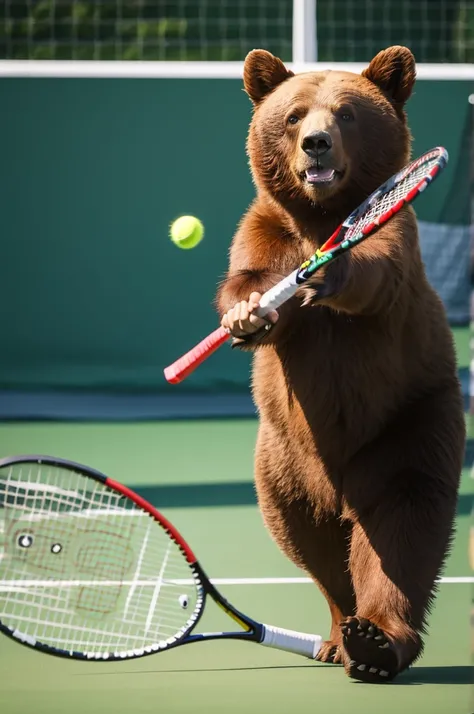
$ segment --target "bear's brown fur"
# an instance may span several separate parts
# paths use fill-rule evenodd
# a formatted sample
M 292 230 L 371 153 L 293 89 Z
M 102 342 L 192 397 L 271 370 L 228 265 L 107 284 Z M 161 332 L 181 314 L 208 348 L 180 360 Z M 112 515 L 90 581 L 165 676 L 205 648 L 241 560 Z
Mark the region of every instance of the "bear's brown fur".
M 254 349 L 253 392 L 260 418 L 255 464 L 259 504 L 267 527 L 285 555 L 311 575 L 328 601 L 333 624 L 318 657 L 322 661 L 342 662 L 349 676 L 371 682 L 388 681 L 410 665 L 421 653 L 426 620 L 452 537 L 465 437 L 463 406 L 452 339 L 442 304 L 427 280 L 420 255 L 415 214 L 409 206 L 363 243 L 318 274 L 279 310 L 279 319 L 270 331 L 236 340 L 244 349 Z M 361 75 L 332 71 L 293 75 L 278 58 L 263 50 L 252 51 L 245 61 L 244 86 L 254 106 L 247 147 L 258 195 L 242 221 L 232 243 L 228 275 L 218 290 L 218 305 L 221 315 L 255 291 L 263 292 L 309 257 L 360 202 L 406 163 L 410 154 L 410 136 L 403 107 L 415 82 L 415 62 L 409 49 L 393 46 L 379 53 Z

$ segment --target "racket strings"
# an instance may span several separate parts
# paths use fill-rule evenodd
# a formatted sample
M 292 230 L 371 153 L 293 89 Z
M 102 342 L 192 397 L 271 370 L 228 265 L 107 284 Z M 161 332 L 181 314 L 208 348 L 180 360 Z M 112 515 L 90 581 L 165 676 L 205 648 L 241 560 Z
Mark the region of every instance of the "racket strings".
M 431 173 L 438 165 L 439 161 L 439 157 L 437 153 L 433 153 L 433 155 L 417 161 L 404 171 L 404 176 L 390 188 L 379 195 L 375 199 L 366 210 L 356 220 L 348 229 L 344 236 L 344 240 L 349 240 L 360 236 L 364 228 L 373 223 L 379 218 L 390 211 L 393 207 L 406 197 L 411 191 L 425 180 L 430 180 Z
M 104 656 L 108 654 L 164 645 L 189 627 L 202 603 L 199 590 L 179 547 L 149 515 L 102 483 L 66 469 L 32 464 L 28 466 L 9 467 L 7 471 L 0 471 L 0 550 L 0 621 L 8 627 L 10 621 L 29 638 L 67 651 L 86 650 L 92 656 Z M 189 606 L 183 609 L 182 597 Z

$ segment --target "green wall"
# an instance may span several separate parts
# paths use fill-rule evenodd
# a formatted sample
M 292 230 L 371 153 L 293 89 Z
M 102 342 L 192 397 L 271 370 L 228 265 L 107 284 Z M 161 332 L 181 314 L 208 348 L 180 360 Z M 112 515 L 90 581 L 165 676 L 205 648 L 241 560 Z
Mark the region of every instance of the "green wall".
M 4 79 L 0 80 L 0 127 L 1 285 L 0 318 L 4 340 L 0 352 L 0 388 L 58 388 L 169 389 L 161 370 L 215 327 L 218 319 L 212 306 L 216 284 L 225 272 L 230 239 L 254 192 L 245 155 L 245 141 L 251 107 L 239 80 L 99 79 Z M 419 81 L 408 110 L 415 142 L 414 155 L 439 143 L 447 147 L 451 159 L 446 172 L 416 204 L 420 220 L 467 225 L 469 205 L 467 120 L 472 83 Z M 248 383 L 249 357 L 224 348 L 199 369 L 180 389 L 210 388 L 226 391 Z M 205 241 L 195 251 L 179 251 L 168 239 L 168 225 L 176 216 L 189 213 L 200 216 L 206 227 Z

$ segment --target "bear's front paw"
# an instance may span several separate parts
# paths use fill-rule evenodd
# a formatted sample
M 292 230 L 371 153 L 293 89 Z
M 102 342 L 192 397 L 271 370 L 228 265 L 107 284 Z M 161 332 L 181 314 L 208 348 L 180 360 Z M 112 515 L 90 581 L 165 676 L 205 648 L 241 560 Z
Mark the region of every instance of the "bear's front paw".
M 267 323 L 257 331 L 251 334 L 249 334 L 243 337 L 237 337 L 233 336 L 231 344 L 231 348 L 233 349 L 237 348 L 243 351 L 247 351 L 251 350 L 260 343 L 263 338 L 267 336 L 273 325 L 272 323 Z
M 346 256 L 342 256 L 338 261 L 317 272 L 304 284 L 299 288 L 296 294 L 301 300 L 302 306 L 312 306 L 320 304 L 323 301 L 329 301 L 333 298 L 337 298 L 344 290 L 348 281 L 348 268 Z
M 232 347 L 238 347 L 242 349 L 249 348 L 259 343 L 277 321 L 279 317 L 278 311 L 272 310 L 267 314 L 265 319 L 260 317 L 255 313 L 262 295 L 256 292 L 252 292 L 248 301 L 244 300 L 236 303 L 233 307 L 224 314 L 220 324 L 233 336 Z

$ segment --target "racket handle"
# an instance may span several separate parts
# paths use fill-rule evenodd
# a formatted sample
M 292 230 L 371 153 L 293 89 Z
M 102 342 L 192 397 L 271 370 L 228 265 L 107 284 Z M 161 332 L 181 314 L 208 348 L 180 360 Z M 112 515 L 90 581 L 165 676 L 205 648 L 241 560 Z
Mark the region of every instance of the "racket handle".
M 167 381 L 172 384 L 177 384 L 182 381 L 188 376 L 229 338 L 230 334 L 224 328 L 220 327 L 209 335 L 191 350 L 164 370 L 164 374 Z M 269 312 L 276 309 L 293 296 L 298 287 L 296 277 L 298 271 L 294 271 L 262 296 L 259 307 L 256 311 L 258 316 L 263 317 Z
M 172 384 L 176 384 L 182 381 L 190 374 L 209 356 L 220 347 L 223 343 L 229 339 L 230 335 L 222 326 L 210 334 L 192 349 L 164 370 L 164 374 L 167 381 Z
M 322 637 L 318 635 L 313 635 L 266 625 L 263 625 L 263 636 L 260 644 L 270 647 L 294 653 L 314 659 L 321 648 L 322 641 Z
M 264 317 L 269 312 L 278 308 L 295 294 L 299 286 L 296 279 L 299 271 L 295 270 L 291 274 L 284 278 L 262 295 L 256 313 L 260 317 Z

